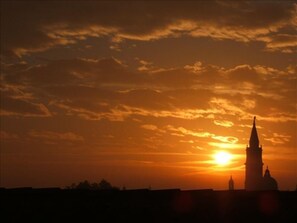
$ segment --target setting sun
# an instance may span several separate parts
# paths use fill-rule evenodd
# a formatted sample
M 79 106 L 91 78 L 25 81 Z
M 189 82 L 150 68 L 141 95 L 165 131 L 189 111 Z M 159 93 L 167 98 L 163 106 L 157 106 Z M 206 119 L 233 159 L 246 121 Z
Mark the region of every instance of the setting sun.
M 232 158 L 231 154 L 227 152 L 223 151 L 219 151 L 221 152 L 218 152 L 214 155 L 215 163 L 219 165 L 225 165 L 229 164 Z

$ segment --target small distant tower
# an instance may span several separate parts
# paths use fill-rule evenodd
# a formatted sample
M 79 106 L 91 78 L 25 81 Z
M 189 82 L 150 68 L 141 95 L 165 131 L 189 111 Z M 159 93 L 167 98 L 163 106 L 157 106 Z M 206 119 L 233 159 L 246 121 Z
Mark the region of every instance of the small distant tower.
M 229 184 L 229 189 L 230 191 L 234 190 L 234 182 L 232 178 L 232 174 L 230 177 Z

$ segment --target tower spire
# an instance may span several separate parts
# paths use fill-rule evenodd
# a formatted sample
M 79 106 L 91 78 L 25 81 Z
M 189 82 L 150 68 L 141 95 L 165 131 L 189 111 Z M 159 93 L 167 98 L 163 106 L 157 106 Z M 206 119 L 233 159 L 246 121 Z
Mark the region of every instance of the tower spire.
M 253 125 L 250 138 L 249 142 L 249 146 L 252 148 L 259 148 L 259 140 L 256 127 L 256 116 L 254 116 L 253 123 Z

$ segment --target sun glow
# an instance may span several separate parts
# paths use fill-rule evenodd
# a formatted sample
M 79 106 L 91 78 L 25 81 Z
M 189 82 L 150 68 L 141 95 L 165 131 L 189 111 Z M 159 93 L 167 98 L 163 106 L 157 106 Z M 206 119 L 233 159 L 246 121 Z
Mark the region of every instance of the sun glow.
M 224 151 L 220 151 L 215 154 L 214 155 L 214 159 L 216 164 L 221 165 L 226 165 L 230 164 L 231 158 L 232 160 L 232 155 L 229 153 Z

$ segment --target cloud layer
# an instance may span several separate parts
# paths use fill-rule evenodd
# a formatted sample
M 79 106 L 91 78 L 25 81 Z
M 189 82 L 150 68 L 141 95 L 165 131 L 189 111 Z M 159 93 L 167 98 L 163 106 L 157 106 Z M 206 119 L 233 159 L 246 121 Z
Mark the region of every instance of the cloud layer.
M 106 119 L 110 121 L 123 121 L 135 117 L 170 118 L 186 120 L 193 120 L 201 118 L 212 119 L 215 125 L 231 128 L 234 124 L 232 119 L 228 121 L 223 118 L 235 116 L 240 120 L 250 120 L 255 113 L 259 119 L 270 122 L 280 122 L 297 121 L 295 112 L 296 106 L 295 98 L 296 92 L 296 75 L 290 66 L 287 70 L 279 70 L 271 67 L 259 66 L 241 65 L 228 69 L 211 65 L 205 65 L 200 62 L 190 65 L 186 65 L 182 68 L 176 68 L 146 71 L 132 71 L 119 61 L 112 58 L 108 59 L 89 60 L 76 58 L 78 59 L 59 60 L 32 66 L 23 64 L 21 68 L 18 64 L 5 66 L 3 70 L 1 89 L 2 104 L 1 109 L 2 115 L 50 117 L 59 114 L 77 117 L 88 120 L 99 120 Z
M 112 49 L 117 49 L 124 40 L 149 41 L 171 37 L 190 36 L 199 38 L 204 37 L 220 40 L 228 39 L 243 42 L 259 41 L 265 44 L 267 50 L 275 51 L 292 52 L 296 51 L 296 5 L 292 2 L 248 2 L 223 2 L 219 1 L 203 2 L 186 1 L 178 2 L 154 2 L 106 2 L 96 1 L 82 2 L 78 1 L 72 2 L 67 1 L 57 2 L 44 1 L 40 2 L 31 2 L 9 1 L 2 3 L 1 12 L 3 20 L 1 27 L 1 43 L 2 51 L 7 54 L 12 54 L 20 56 L 29 53 L 47 50 L 54 47 L 74 44 L 91 37 L 96 38 L 109 37 Z

